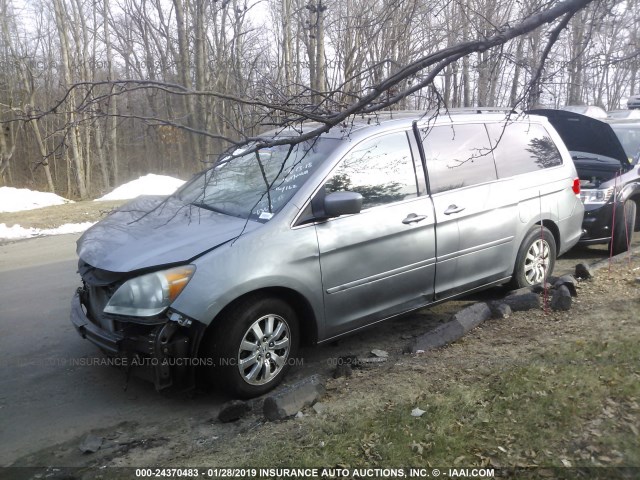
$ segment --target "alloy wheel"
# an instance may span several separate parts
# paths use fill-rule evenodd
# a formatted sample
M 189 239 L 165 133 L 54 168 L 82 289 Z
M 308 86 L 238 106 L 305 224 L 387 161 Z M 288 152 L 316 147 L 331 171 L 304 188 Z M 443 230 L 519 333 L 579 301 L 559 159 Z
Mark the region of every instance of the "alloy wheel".
M 525 258 L 524 272 L 527 282 L 532 285 L 540 283 L 544 280 L 549 264 L 550 247 L 546 240 L 542 239 L 538 239 L 533 242 L 530 247 Z
M 273 380 L 281 371 L 286 364 L 289 356 L 291 334 L 289 326 L 284 318 L 278 315 L 270 314 L 262 317 L 255 321 L 244 334 L 238 353 L 238 366 L 241 376 L 250 385 L 264 385 Z

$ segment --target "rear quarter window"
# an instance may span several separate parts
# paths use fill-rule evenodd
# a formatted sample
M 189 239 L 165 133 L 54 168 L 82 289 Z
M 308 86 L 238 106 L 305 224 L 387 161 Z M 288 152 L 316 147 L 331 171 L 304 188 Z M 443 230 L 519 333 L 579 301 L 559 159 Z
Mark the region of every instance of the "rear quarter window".
M 562 165 L 562 157 L 554 142 L 547 131 L 542 125 L 529 123 L 512 123 L 508 124 L 488 124 L 487 127 L 493 148 L 498 177 L 501 178 L 538 171 L 544 169 Z

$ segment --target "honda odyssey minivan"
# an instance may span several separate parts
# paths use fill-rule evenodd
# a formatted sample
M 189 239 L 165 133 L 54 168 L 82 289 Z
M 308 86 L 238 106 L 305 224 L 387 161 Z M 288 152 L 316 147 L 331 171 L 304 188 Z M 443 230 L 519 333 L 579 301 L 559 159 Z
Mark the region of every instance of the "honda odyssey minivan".
M 416 113 L 396 114 L 394 119 L 355 119 L 309 140 L 293 143 L 317 124 L 267 136 L 269 146 L 260 149 L 256 143 L 228 154 L 169 197 L 141 197 L 123 206 L 83 234 L 77 248 L 82 285 L 73 298 L 71 319 L 78 332 L 108 354 L 145 368 L 158 390 L 174 384 L 194 385 L 197 370 L 215 384 L 239 397 L 259 396 L 277 385 L 295 359 L 299 343 L 324 343 L 389 318 L 484 288 L 509 282 L 517 287 L 541 283 L 552 270 L 556 256 L 568 251 L 580 238 L 583 212 L 577 175 L 569 153 L 546 118 L 513 113 L 470 111 L 427 118 Z

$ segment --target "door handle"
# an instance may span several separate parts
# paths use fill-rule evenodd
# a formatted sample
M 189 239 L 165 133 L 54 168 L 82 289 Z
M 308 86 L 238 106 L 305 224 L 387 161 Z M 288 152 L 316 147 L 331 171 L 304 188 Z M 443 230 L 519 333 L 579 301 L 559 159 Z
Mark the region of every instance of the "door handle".
M 466 208 L 464 207 L 459 207 L 454 204 L 453 204 L 449 206 L 444 212 L 445 215 L 449 215 L 463 211 Z
M 421 221 L 427 218 L 427 215 L 418 215 L 414 213 L 409 213 L 406 218 L 402 220 L 402 224 L 407 224 L 416 223 Z

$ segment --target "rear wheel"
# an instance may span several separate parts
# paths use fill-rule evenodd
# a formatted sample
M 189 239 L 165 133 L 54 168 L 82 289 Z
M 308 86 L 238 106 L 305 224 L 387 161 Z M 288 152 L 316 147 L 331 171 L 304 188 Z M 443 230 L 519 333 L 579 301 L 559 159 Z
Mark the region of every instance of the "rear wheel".
M 288 304 L 277 298 L 272 297 L 252 296 L 239 302 L 217 320 L 217 325 L 207 339 L 207 344 L 203 346 L 205 356 L 211 358 L 215 366 L 210 369 L 208 376 L 212 383 L 219 385 L 225 390 L 242 398 L 248 398 L 261 395 L 271 390 L 282 381 L 297 351 L 299 340 L 298 320 L 295 312 Z
M 613 236 L 612 240 L 609 244 L 609 248 L 614 256 L 627 251 L 630 245 L 635 225 L 637 206 L 633 200 L 626 200 L 621 215 L 616 217 L 616 220 L 613 231 Z
M 517 257 L 514 269 L 514 275 L 511 283 L 513 287 L 520 288 L 534 285 L 543 282 L 552 272 L 555 264 L 556 252 L 556 245 L 555 240 L 551 232 L 545 227 L 536 226 L 529 231 L 520 247 Z

